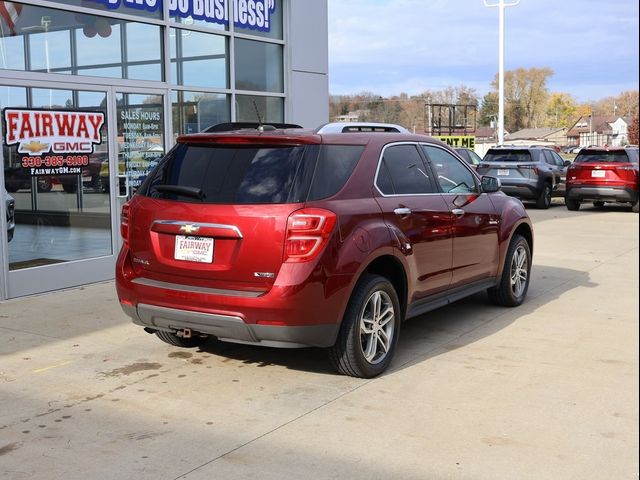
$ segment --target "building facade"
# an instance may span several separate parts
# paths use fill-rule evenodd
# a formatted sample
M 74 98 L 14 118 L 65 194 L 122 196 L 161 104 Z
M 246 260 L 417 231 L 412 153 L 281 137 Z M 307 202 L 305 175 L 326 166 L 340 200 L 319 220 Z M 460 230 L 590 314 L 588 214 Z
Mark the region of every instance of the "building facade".
M 198 132 L 213 124 L 234 121 L 295 123 L 312 128 L 328 121 L 328 41 L 326 0 L 51 0 L 25 0 L 21 2 L 0 1 L 0 103 L 3 141 L 1 182 L 4 186 L 5 214 L 0 216 L 0 300 L 111 279 L 119 246 L 120 207 L 180 134 Z

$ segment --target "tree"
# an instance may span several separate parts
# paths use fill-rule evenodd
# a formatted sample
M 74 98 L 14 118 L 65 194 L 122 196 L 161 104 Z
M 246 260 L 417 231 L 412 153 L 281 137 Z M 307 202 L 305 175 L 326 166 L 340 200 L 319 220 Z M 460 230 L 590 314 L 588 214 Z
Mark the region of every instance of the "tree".
M 570 128 L 578 117 L 577 112 L 577 105 L 573 97 L 566 93 L 557 92 L 550 95 L 546 111 L 547 118 L 545 122 L 547 126 L 560 128 L 565 127 Z
M 635 145 L 639 145 L 639 116 L 636 114 L 633 118 L 628 128 L 628 139 L 630 144 Z
M 505 72 L 505 81 L 504 85 L 505 95 L 505 128 L 511 131 L 515 131 L 525 128 L 536 127 L 544 122 L 546 101 L 548 96 L 547 81 L 554 73 L 552 69 L 548 67 L 527 69 L 521 68 Z M 498 74 L 492 84 L 497 91 L 498 85 Z
M 498 104 L 499 100 L 497 92 L 489 92 L 483 97 L 479 113 L 479 125 L 484 126 L 489 126 L 496 121 L 498 113 Z

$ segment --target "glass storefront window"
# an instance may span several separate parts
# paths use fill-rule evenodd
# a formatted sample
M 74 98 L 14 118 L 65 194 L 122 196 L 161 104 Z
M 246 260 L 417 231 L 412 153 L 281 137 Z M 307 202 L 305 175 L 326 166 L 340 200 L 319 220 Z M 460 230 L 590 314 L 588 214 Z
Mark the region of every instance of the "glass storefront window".
M 256 122 L 260 120 L 266 123 L 270 122 L 279 123 L 284 123 L 284 99 L 277 97 L 269 97 L 245 95 L 236 95 L 236 121 L 241 122 Z M 259 113 L 260 119 L 257 118 Z
M 9 269 L 14 270 L 104 256 L 112 254 L 110 193 L 99 188 L 99 171 L 108 156 L 106 93 L 84 91 L 2 86 L 0 90 L 0 109 L 18 109 L 12 123 L 3 121 L 7 137 L 3 136 L 3 150 L 5 187 L 15 201 L 15 226 L 8 248 Z M 61 141 L 38 129 L 45 124 L 43 120 L 48 114 L 52 125 L 57 122 L 49 110 L 56 110 L 56 115 L 67 116 L 67 141 L 76 145 L 71 149 L 84 148 L 83 153 L 53 153 L 53 149 L 67 149 L 70 144 L 61 145 Z M 53 156 L 62 163 L 47 164 Z M 94 142 L 85 140 L 90 129 Z M 80 122 L 86 122 L 87 132 L 79 127 Z M 76 168 L 78 173 L 67 171 Z M 32 132 L 36 137 L 29 136 L 28 131 Z M 2 115 L 10 115 L 7 110 Z
M 134 15 L 147 18 L 162 19 L 162 0 L 143 0 L 136 2 L 126 2 L 122 1 L 118 4 L 116 9 L 107 7 L 105 0 L 49 0 L 51 1 L 71 6 L 79 6 L 87 8 L 91 8 L 105 12 L 117 11 L 119 13 Z
M 172 101 L 173 131 L 175 137 L 183 134 L 198 133 L 210 126 L 221 123 L 225 123 L 230 121 L 230 103 L 228 95 L 189 91 L 173 91 L 171 95 Z
M 126 175 L 130 189 L 135 190 L 141 183 L 158 161 L 164 154 L 164 133 L 163 96 L 155 95 L 124 93 L 116 93 L 117 112 L 118 175 Z
M 283 0 L 257 0 L 254 5 L 260 9 L 260 13 L 253 9 L 249 2 L 238 2 L 233 4 L 238 6 L 237 10 L 234 14 L 234 26 L 237 33 L 259 36 L 274 39 L 283 39 L 283 23 L 282 4 Z
M 237 89 L 280 93 L 284 91 L 283 70 L 283 49 L 281 45 L 243 39 L 235 39 L 235 63 L 236 85 Z
M 0 29 L 0 67 L 8 69 L 56 73 L 159 81 L 163 80 L 161 35 L 159 26 L 126 21 L 22 4 L 17 4 L 21 8 L 10 29 Z
M 170 31 L 171 43 L 172 83 L 179 85 L 218 88 L 228 88 L 228 41 L 226 37 L 218 35 L 202 33 L 188 30 L 172 28 Z

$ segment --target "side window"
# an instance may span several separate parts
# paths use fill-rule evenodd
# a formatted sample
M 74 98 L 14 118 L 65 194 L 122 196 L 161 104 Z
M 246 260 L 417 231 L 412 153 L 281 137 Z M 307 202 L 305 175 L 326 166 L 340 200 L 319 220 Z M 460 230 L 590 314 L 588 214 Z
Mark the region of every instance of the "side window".
M 309 195 L 309 200 L 317 200 L 327 198 L 337 193 L 345 184 L 347 180 L 351 175 L 364 150 L 364 146 L 338 145 L 322 145 Z
M 478 193 L 477 184 L 474 175 L 456 158 L 448 152 L 440 148 L 427 145 L 423 145 L 422 147 L 437 174 L 437 179 L 444 193 Z
M 556 152 L 552 152 L 553 157 L 555 160 L 556 165 L 557 165 L 560 167 L 564 167 L 564 160 Z
M 386 195 L 402 195 L 413 194 L 436 193 L 431 179 L 430 174 L 425 167 L 422 159 L 415 145 L 396 145 L 385 148 L 376 183 L 381 192 Z

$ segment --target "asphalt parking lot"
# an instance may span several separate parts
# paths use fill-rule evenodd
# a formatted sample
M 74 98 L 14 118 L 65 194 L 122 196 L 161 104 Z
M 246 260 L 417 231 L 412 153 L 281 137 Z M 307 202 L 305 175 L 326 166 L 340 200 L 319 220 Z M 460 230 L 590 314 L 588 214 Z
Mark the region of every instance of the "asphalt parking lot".
M 277 350 L 211 342 L 198 350 L 184 350 L 164 344 L 130 323 L 119 308 L 112 282 L 1 303 L 0 310 L 0 473 L 6 479 L 302 479 L 638 479 L 638 399 L 639 216 L 623 208 L 568 210 L 557 200 L 549 211 L 529 209 L 535 228 L 534 264 L 528 300 L 516 310 L 490 306 L 484 293 L 405 323 L 397 355 L 388 374 L 369 381 L 334 375 L 322 350 Z

